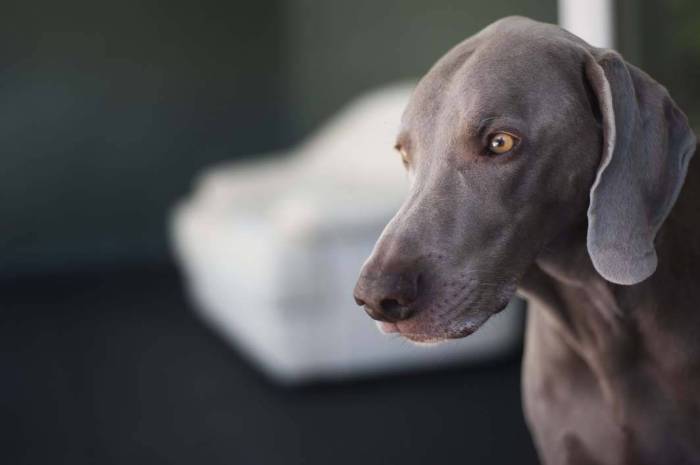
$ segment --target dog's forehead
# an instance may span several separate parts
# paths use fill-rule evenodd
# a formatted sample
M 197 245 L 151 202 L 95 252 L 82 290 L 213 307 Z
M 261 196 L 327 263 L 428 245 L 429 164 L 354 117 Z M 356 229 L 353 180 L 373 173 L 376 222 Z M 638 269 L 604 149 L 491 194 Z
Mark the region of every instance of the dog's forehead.
M 461 116 L 477 123 L 482 118 L 498 114 L 516 116 L 543 104 L 552 103 L 556 105 L 557 96 L 561 102 L 567 99 L 566 90 L 575 81 L 581 78 L 582 49 L 571 35 L 557 27 L 529 21 L 516 21 L 517 27 L 504 27 L 488 28 L 449 51 L 424 77 L 417 86 L 402 117 L 402 130 L 430 126 L 438 120 L 438 116 L 447 112 L 453 117 Z M 523 27 L 523 23 L 538 27 Z

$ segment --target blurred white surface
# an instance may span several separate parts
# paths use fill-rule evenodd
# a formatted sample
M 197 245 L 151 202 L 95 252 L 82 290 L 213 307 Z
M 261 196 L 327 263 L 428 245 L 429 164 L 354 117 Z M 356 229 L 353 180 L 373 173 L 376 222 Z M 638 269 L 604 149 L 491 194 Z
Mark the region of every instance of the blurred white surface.
M 392 149 L 400 116 L 414 86 L 405 84 L 381 89 L 355 101 L 324 126 L 313 138 L 278 159 L 254 163 L 231 163 L 213 167 L 201 175 L 190 198 L 181 202 L 172 212 L 171 233 L 176 255 L 188 280 L 191 295 L 198 311 L 228 342 L 237 347 L 271 377 L 286 383 L 355 376 L 469 361 L 482 361 L 502 357 L 520 343 L 522 311 L 512 308 L 502 311 L 473 336 L 427 348 L 414 346 L 401 339 L 380 334 L 371 319 L 353 302 L 352 291 L 363 260 L 368 256 L 383 227 L 399 208 L 408 186 L 400 158 Z

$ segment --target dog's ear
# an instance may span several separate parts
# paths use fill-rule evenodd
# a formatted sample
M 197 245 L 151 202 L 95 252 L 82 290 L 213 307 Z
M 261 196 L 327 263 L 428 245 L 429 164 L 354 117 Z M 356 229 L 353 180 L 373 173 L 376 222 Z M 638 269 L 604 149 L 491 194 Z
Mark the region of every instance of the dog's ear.
M 590 192 L 588 215 L 587 248 L 595 269 L 608 281 L 619 284 L 631 285 L 643 281 L 655 271 L 658 262 L 653 239 L 677 199 L 685 177 L 688 163 L 695 150 L 696 140 L 685 116 L 672 100 L 665 88 L 637 68 L 627 63 L 614 51 L 597 49 L 586 55 L 585 74 L 598 101 L 603 133 L 602 153 L 596 177 Z

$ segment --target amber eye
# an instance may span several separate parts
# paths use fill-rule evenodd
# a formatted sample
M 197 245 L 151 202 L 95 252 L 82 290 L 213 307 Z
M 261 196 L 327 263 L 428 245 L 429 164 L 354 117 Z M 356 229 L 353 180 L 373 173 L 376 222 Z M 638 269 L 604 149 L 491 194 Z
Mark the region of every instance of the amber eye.
M 502 154 L 507 152 L 511 150 L 514 146 L 516 141 L 515 137 L 507 133 L 500 132 L 493 135 L 489 140 L 488 147 L 491 152 L 497 154 Z

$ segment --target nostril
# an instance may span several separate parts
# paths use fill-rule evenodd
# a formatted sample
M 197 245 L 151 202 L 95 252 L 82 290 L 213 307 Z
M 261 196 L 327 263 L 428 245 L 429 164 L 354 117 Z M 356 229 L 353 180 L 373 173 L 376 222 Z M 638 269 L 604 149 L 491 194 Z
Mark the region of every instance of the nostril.
M 418 296 L 418 288 L 419 274 L 410 270 L 399 272 L 385 272 L 381 274 L 369 274 L 364 272 L 360 276 L 353 292 L 353 297 L 357 305 L 363 307 L 366 313 L 375 320 L 389 322 L 396 322 L 410 318 L 415 310 L 414 304 Z
M 403 306 L 395 299 L 388 298 L 381 300 L 380 305 L 381 309 L 385 312 L 392 313 L 399 311 Z
M 392 320 L 402 320 L 407 318 L 409 314 L 408 308 L 397 300 L 392 298 L 388 298 L 380 301 L 380 306 L 382 313 Z

